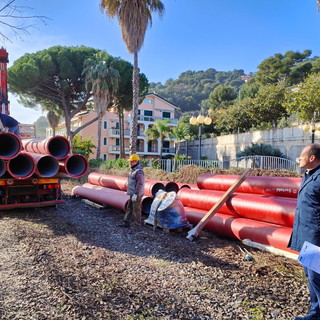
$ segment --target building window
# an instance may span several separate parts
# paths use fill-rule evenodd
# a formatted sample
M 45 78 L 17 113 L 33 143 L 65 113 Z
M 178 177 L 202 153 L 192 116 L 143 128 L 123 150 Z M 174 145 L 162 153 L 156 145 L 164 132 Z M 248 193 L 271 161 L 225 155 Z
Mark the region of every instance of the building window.
M 144 115 L 146 116 L 150 116 L 150 118 L 153 114 L 153 111 L 151 110 L 144 110 Z
M 107 121 L 108 120 L 104 120 L 103 125 L 103 129 L 107 129 L 108 128 Z
M 163 118 L 170 118 L 171 114 L 170 112 L 163 112 L 162 115 Z
M 103 145 L 105 145 L 106 147 L 107 143 L 107 138 L 105 136 L 103 139 Z
M 148 104 L 152 104 L 153 103 L 153 99 L 147 98 L 146 99 L 145 98 L 143 102 Z
M 118 138 L 116 138 L 116 146 L 120 146 L 120 139 Z
M 107 154 L 104 153 L 103 156 L 103 160 L 106 161 L 107 161 Z

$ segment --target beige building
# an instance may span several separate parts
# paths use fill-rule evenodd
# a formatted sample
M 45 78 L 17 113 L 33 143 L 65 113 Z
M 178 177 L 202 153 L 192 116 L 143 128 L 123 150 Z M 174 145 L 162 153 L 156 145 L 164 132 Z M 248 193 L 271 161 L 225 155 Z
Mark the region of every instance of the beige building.
M 144 158 L 158 158 L 160 154 L 160 148 L 162 148 L 162 157 L 174 156 L 175 150 L 174 140 L 166 139 L 161 147 L 160 139 L 152 141 L 148 141 L 144 133 L 146 129 L 154 124 L 156 120 L 160 120 L 169 119 L 171 128 L 177 127 L 178 120 L 175 116 L 176 106 L 154 93 L 146 95 L 143 101 L 138 108 L 138 146 L 137 153 Z M 115 110 L 111 110 L 102 117 L 101 150 L 100 157 L 105 160 L 118 158 L 120 153 L 120 142 L 119 119 L 118 115 Z M 129 146 L 132 124 L 131 112 L 125 112 L 124 117 L 124 135 L 125 153 L 129 156 Z M 72 121 L 72 129 L 73 131 L 97 116 L 94 111 L 79 113 Z M 90 137 L 97 147 L 97 121 L 80 131 L 80 135 L 84 138 Z M 56 135 L 65 135 L 65 129 L 56 130 Z M 51 129 L 47 130 L 47 137 L 52 135 Z M 96 149 L 95 152 L 90 158 L 96 158 Z

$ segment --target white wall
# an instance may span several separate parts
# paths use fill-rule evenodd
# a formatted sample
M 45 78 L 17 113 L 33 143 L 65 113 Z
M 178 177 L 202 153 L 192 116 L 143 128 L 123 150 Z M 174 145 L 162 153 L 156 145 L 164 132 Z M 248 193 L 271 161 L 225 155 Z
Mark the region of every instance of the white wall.
M 311 143 L 311 131 L 303 131 L 303 126 L 298 126 L 294 127 L 289 127 L 267 130 L 220 136 L 201 140 L 201 155 L 206 156 L 210 160 L 218 160 L 223 161 L 223 157 L 230 157 L 230 159 L 235 159 L 238 152 L 243 151 L 246 146 L 249 146 L 253 143 L 262 143 L 270 145 L 277 148 L 290 159 L 294 161 L 299 155 L 302 148 Z M 193 158 L 191 159 L 197 159 L 198 153 L 199 140 L 183 142 L 181 144 L 180 154 L 187 154 Z M 320 131 L 315 131 L 315 143 L 320 143 Z

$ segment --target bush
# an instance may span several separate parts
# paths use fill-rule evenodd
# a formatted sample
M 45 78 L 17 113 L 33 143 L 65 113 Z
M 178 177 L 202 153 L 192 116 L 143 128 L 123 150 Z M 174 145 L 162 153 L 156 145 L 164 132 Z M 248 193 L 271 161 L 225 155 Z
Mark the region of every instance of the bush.
M 100 159 L 90 159 L 89 162 L 89 166 L 93 168 L 99 168 L 105 161 L 103 159 L 99 158 Z
M 260 144 L 254 144 L 253 142 L 252 146 L 248 146 L 242 151 L 236 154 L 237 158 L 247 156 L 261 155 L 264 156 L 273 156 L 282 158 L 286 158 L 286 157 L 279 149 L 275 148 L 270 145 Z

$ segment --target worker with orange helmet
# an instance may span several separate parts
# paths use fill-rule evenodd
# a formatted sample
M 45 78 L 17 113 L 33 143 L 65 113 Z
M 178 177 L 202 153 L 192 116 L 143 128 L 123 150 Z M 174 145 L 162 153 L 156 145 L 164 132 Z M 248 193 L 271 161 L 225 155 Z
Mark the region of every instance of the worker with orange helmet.
M 129 159 L 129 161 L 131 168 L 128 178 L 127 193 L 130 197 L 126 210 L 124 219 L 124 223 L 119 226 L 129 228 L 132 220 L 133 220 L 133 224 L 137 226 L 141 226 L 141 206 L 142 198 L 144 194 L 144 185 L 145 183 L 143 167 L 140 163 L 140 157 L 136 154 L 132 154 Z

